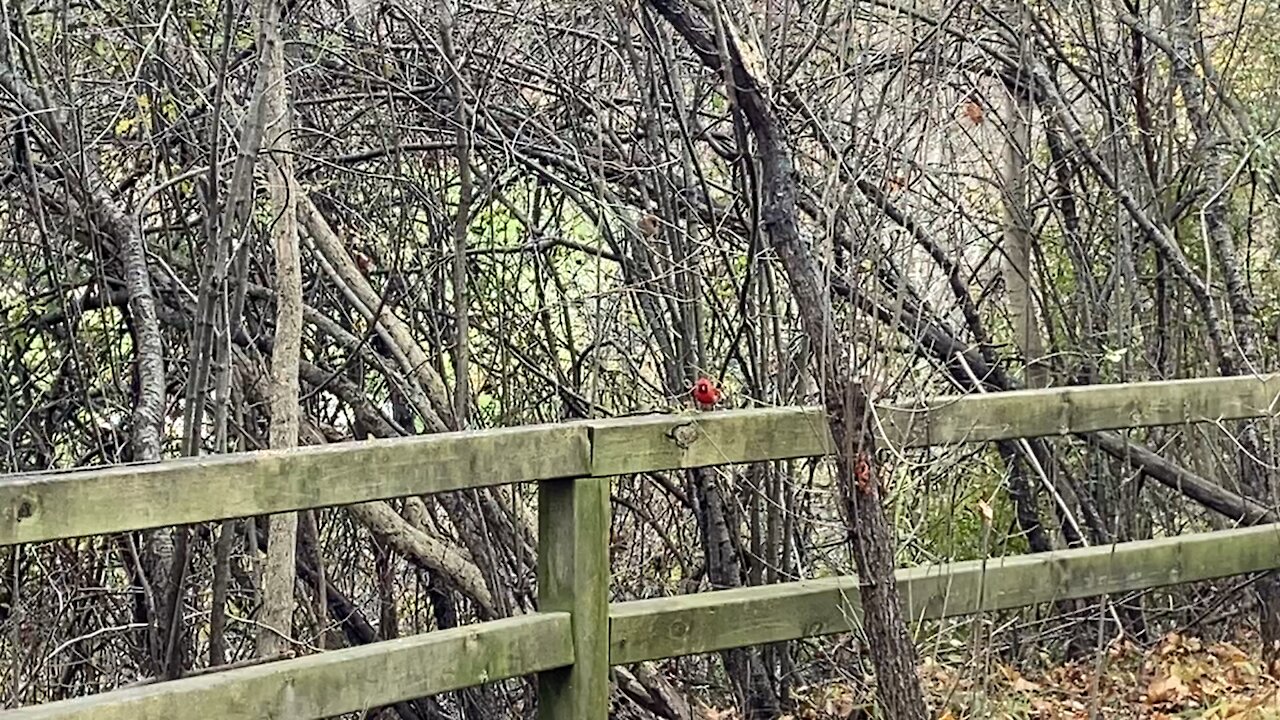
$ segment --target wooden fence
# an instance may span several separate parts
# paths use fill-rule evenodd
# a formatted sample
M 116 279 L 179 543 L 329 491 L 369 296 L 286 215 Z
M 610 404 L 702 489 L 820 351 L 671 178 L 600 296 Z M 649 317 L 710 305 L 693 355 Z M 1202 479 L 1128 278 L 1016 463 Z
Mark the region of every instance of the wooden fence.
M 123 720 L 265 718 L 298 720 L 327 717 L 518 676 L 537 674 L 542 719 L 601 720 L 607 717 L 610 666 L 841 632 L 857 627 L 860 614 L 857 577 L 848 576 L 609 604 L 608 479 L 641 472 L 826 455 L 832 449 L 822 413 L 809 407 L 645 416 L 352 443 L 0 478 L 0 545 L 37 542 L 528 481 L 539 482 L 538 613 L 2 712 L 0 719 Z M 909 616 L 917 620 L 955 616 L 1280 568 L 1280 524 L 1047 553 L 899 570 L 898 582 Z M 877 431 L 886 444 L 903 448 L 1274 416 L 1280 399 L 1280 375 L 1079 387 L 938 398 L 877 408 Z

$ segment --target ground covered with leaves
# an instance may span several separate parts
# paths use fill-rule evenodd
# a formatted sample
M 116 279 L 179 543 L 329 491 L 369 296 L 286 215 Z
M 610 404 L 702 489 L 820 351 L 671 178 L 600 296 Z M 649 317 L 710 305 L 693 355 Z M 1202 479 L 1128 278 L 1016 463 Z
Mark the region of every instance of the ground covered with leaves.
M 1172 633 L 1145 650 L 1126 640 L 1114 643 L 1105 652 L 1079 662 L 1055 665 L 1041 672 L 1023 673 L 993 660 L 980 675 L 973 670 L 983 663 L 952 663 L 926 658 L 921 671 L 930 699 L 941 720 L 1000 718 L 1035 720 L 1119 719 L 1166 720 L 1189 718 L 1208 720 L 1280 720 L 1280 666 L 1269 674 L 1260 660 L 1256 641 L 1244 635 L 1232 641 L 1207 642 Z M 852 720 L 876 717 L 865 691 L 838 683 L 799 691 L 799 709 L 783 720 Z M 704 720 L 732 720 L 738 716 L 730 712 L 703 710 Z

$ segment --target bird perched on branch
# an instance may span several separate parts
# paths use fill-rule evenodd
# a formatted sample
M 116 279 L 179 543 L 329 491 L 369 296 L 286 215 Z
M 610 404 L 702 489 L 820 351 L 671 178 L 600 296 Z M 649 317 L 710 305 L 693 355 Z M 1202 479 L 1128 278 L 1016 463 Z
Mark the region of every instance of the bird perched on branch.
M 699 409 L 713 409 L 722 397 L 722 392 L 711 379 L 704 377 L 699 377 L 694 383 L 690 392 L 696 404 Z

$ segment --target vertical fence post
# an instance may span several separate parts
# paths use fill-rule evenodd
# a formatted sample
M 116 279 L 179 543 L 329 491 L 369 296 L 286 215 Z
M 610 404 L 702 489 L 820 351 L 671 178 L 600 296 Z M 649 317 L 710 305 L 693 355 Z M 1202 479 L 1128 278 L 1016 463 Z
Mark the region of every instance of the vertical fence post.
M 542 480 L 539 485 L 539 505 L 538 603 L 540 611 L 566 611 L 571 613 L 575 661 L 572 666 L 541 673 L 539 679 L 539 720 L 607 720 L 609 703 L 608 594 L 610 575 L 608 541 L 609 517 L 609 478 Z

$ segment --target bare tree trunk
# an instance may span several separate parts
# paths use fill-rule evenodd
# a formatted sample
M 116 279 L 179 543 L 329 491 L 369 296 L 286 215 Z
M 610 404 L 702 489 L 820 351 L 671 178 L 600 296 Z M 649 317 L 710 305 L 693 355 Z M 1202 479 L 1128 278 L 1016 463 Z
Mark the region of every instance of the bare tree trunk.
M 1208 76 L 1212 74 L 1211 58 L 1197 51 L 1195 35 L 1200 27 L 1196 3 L 1191 0 L 1177 0 L 1173 4 L 1172 47 L 1175 56 L 1172 60 L 1173 75 L 1183 98 L 1188 118 L 1196 137 L 1201 170 L 1208 194 L 1200 212 L 1205 236 L 1212 247 L 1222 271 L 1228 304 L 1231 310 L 1233 337 L 1241 357 L 1236 373 L 1260 372 L 1261 368 L 1255 303 L 1246 281 L 1228 219 L 1228 202 L 1233 184 L 1226 171 L 1225 139 L 1219 135 L 1209 111 L 1204 85 L 1196 72 L 1194 64 L 1198 61 Z M 1239 423 L 1240 450 L 1237 454 L 1245 489 L 1261 504 L 1270 506 L 1276 493 L 1274 474 L 1265 464 L 1269 457 L 1264 437 L 1256 420 Z M 1280 574 L 1268 573 L 1256 583 L 1264 660 L 1280 675 Z
M 454 299 L 454 328 L 455 332 L 454 357 L 454 411 L 457 429 L 466 429 L 469 424 L 470 389 L 469 384 L 470 353 L 466 257 L 473 189 L 470 161 L 470 122 L 467 108 L 466 87 L 453 39 L 454 15 L 450 0 L 442 0 L 438 3 L 439 13 L 438 27 L 442 50 L 449 67 L 455 104 L 456 138 L 455 156 L 458 164 L 459 188 L 458 204 L 452 227 L 453 238 L 452 279 Z
M 1014 334 L 1014 342 L 1023 364 L 1023 385 L 1032 388 L 1048 387 L 1049 382 L 1048 368 L 1044 363 L 1045 349 L 1034 293 L 1032 217 L 1027 166 L 1031 162 L 1032 122 L 1034 104 L 1029 100 L 1026 88 L 1013 86 L 1007 97 L 1006 131 L 1002 172 L 1004 217 L 1002 248 L 1005 260 L 1004 274 L 1008 291 L 1008 311 Z M 1076 493 L 1060 479 L 1053 457 L 1056 449 L 1050 438 L 1034 445 L 1043 452 L 1027 453 L 1030 444 L 1010 443 L 1025 450 L 1018 453 L 1014 461 L 1022 465 L 1030 481 L 1051 484 L 1068 503 Z M 1018 60 L 1023 66 L 1031 62 L 1028 36 L 1031 30 L 1027 9 L 1019 1 L 1006 4 L 1009 24 L 1018 30 Z M 1083 529 L 1075 526 L 1068 510 L 1055 504 L 1062 534 L 1072 547 L 1085 544 Z M 1075 657 L 1082 655 L 1096 634 L 1084 622 L 1070 634 L 1068 656 Z M 1083 603 L 1065 601 L 1058 604 L 1058 610 L 1066 615 L 1075 612 Z
M 62 164 L 72 184 L 82 192 L 85 204 L 109 237 L 122 262 L 129 309 L 128 326 L 132 332 L 135 362 L 135 383 L 131 438 L 132 460 L 152 463 L 161 459 L 166 388 L 163 345 L 155 297 L 140 220 L 156 191 L 145 194 L 131 217 L 111 194 L 112 183 L 108 182 L 95 162 L 80 147 L 80 136 L 61 110 L 46 101 L 47 94 L 33 90 L 8 64 L 7 59 L 0 57 L 0 85 L 50 137 L 59 143 L 68 161 Z M 175 635 L 174 620 L 167 611 L 166 599 L 176 593 L 180 578 L 174 578 L 174 529 L 158 529 L 147 534 L 148 573 L 152 575 L 150 606 L 152 624 L 150 641 L 153 669 L 158 675 L 166 672 L 167 639 Z
M 1009 298 L 1009 313 L 1014 328 L 1015 342 L 1025 365 L 1024 383 L 1029 387 L 1044 387 L 1047 383 L 1047 368 L 1042 365 L 1044 346 L 1035 305 L 1032 278 L 1032 236 L 1030 230 L 1029 200 L 1026 166 L 1030 161 L 1031 139 L 1031 118 L 1034 108 L 1022 92 L 1012 92 L 1007 101 L 1007 135 L 1004 142 L 1003 195 L 1005 213 L 1003 235 L 1003 248 L 1005 259 L 1005 277 Z
M 214 377 L 214 416 L 215 452 L 224 453 L 228 450 L 228 414 L 230 403 L 231 354 L 229 338 L 240 324 L 248 266 L 247 245 L 241 245 L 234 258 L 235 281 L 229 302 L 227 280 L 227 253 L 246 224 L 253 199 L 253 172 L 261 145 L 266 74 L 260 64 L 244 119 L 231 179 L 222 213 L 218 213 L 221 185 L 219 181 L 221 118 L 225 102 L 225 73 L 233 43 L 234 10 L 229 2 L 225 9 L 219 72 L 212 112 L 209 173 L 206 201 L 207 209 L 205 262 L 198 297 L 188 376 L 185 421 L 189 440 L 183 452 L 193 456 L 199 452 L 205 393 L 204 377 L 211 372 Z M 212 591 L 209 626 L 209 662 L 212 667 L 226 663 L 226 608 L 230 575 L 230 559 L 236 521 L 229 519 L 220 522 L 214 549 Z
M 299 190 L 294 181 L 290 138 L 291 120 L 284 66 L 284 46 L 279 30 L 281 7 L 279 0 L 262 0 L 259 10 L 264 68 L 267 78 L 264 107 L 270 132 L 266 146 L 271 152 L 266 166 L 273 221 L 271 232 L 277 265 L 276 324 L 272 357 L 270 397 L 271 415 L 269 443 L 274 450 L 297 447 L 299 427 L 299 369 L 302 317 L 302 295 L 296 203 Z M 297 526 L 297 513 L 280 513 L 270 517 L 267 557 L 263 583 L 263 602 L 260 616 L 261 628 L 257 648 L 258 656 L 276 655 L 287 649 L 292 632 Z
M 215 340 L 213 372 L 215 376 L 214 405 L 215 450 L 219 453 L 228 452 L 231 402 L 231 381 L 233 358 L 230 338 L 241 323 L 247 279 L 248 255 L 244 245 L 235 258 L 233 290 L 231 299 L 224 298 L 219 302 L 220 328 L 222 334 Z M 226 662 L 226 606 L 229 588 L 231 552 L 237 524 L 237 520 L 227 519 L 220 522 L 214 550 L 209 632 L 209 665 L 216 666 Z
M 726 37 L 717 42 L 716 31 L 686 3 L 668 0 L 649 0 L 649 4 L 673 27 L 708 68 L 730 70 L 731 87 L 756 140 L 762 180 L 762 220 L 785 269 L 806 333 L 815 347 L 812 365 L 822 384 L 830 415 L 830 427 L 837 450 L 837 471 L 852 526 L 853 553 L 860 579 L 864 626 L 870 646 L 880 700 L 887 716 L 900 720 L 924 720 L 926 709 L 917 672 L 915 645 L 905 623 L 895 579 L 892 526 L 883 509 L 881 491 L 868 424 L 870 407 L 862 385 L 850 380 L 846 364 L 852 356 L 850 346 L 832 323 L 830 294 L 798 225 L 795 171 L 786 134 L 759 82 L 744 62 L 736 43 Z

